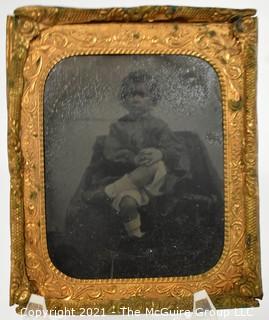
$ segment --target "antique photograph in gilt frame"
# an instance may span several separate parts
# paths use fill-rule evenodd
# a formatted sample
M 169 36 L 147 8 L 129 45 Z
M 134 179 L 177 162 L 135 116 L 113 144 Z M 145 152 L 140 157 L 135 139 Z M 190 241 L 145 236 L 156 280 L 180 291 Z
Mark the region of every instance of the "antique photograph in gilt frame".
M 192 310 L 194 293 L 205 289 L 217 308 L 257 307 L 262 296 L 260 264 L 257 170 L 256 106 L 256 61 L 257 23 L 255 10 L 158 6 L 134 8 L 80 9 L 48 7 L 25 7 L 17 9 L 7 20 L 8 123 L 9 161 L 11 180 L 11 270 L 10 305 L 17 304 L 18 313 L 25 308 L 32 293 L 44 296 L 48 310 L 73 309 L 78 315 L 86 308 L 96 308 L 101 314 L 122 313 L 123 308 L 131 308 L 145 313 L 149 310 Z

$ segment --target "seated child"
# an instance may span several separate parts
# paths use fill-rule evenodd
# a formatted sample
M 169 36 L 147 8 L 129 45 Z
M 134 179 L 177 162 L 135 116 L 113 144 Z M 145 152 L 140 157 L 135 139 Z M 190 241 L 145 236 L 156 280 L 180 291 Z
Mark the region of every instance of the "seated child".
M 122 82 L 120 95 L 122 103 L 128 113 L 111 125 L 109 134 L 105 138 L 103 154 L 105 158 L 117 167 L 120 165 L 124 173 L 112 182 L 103 184 L 102 188 L 87 196 L 89 202 L 95 199 L 108 199 L 113 207 L 121 216 L 127 234 L 131 237 L 141 238 L 144 234 L 141 230 L 141 222 L 140 218 L 139 207 L 147 205 L 152 197 L 159 196 L 170 192 L 175 184 L 180 180 L 189 176 L 189 160 L 184 147 L 184 143 L 177 138 L 164 121 L 153 116 L 152 111 L 159 100 L 160 96 L 156 81 L 147 73 L 143 71 L 136 71 L 130 73 Z

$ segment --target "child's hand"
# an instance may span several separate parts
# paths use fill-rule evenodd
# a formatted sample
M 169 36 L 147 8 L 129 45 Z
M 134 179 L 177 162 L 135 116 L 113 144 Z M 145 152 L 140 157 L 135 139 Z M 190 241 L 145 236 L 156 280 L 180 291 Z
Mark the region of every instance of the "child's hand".
M 161 160 L 163 159 L 163 155 L 161 151 L 155 148 L 144 148 L 146 149 L 142 149 L 135 158 L 135 163 L 138 165 L 143 166 L 149 166 L 156 162 Z

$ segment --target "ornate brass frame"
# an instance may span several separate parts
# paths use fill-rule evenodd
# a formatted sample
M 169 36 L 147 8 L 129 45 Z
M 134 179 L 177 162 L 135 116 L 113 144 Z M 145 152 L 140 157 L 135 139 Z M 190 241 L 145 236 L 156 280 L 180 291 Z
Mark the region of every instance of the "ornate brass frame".
M 32 292 L 45 296 L 49 309 L 75 308 L 77 312 L 83 307 L 104 307 L 106 313 L 119 313 L 122 305 L 143 311 L 147 308 L 192 309 L 192 294 L 201 289 L 206 289 L 217 308 L 247 307 L 258 306 L 257 298 L 262 298 L 258 214 L 256 115 L 256 34 L 257 23 L 254 10 L 242 10 L 207 8 L 173 7 L 143 7 L 126 9 L 120 8 L 95 10 L 39 7 L 26 7 L 15 10 L 14 16 L 8 17 L 7 26 L 8 120 L 9 161 L 11 180 L 11 238 L 12 242 L 10 304 L 18 304 L 18 312 L 25 306 Z M 197 56 L 209 62 L 217 71 L 222 89 L 225 166 L 225 244 L 223 254 L 217 265 L 207 272 L 198 276 L 146 279 L 80 280 L 69 278 L 54 267 L 47 252 L 44 201 L 43 130 L 43 89 L 48 71 L 63 57 L 88 54 L 183 54 Z

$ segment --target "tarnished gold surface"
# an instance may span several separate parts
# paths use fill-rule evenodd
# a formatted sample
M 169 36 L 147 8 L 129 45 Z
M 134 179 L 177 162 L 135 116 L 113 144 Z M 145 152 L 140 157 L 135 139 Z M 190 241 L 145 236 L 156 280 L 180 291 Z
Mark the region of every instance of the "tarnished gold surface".
M 257 306 L 262 294 L 260 271 L 258 215 L 256 116 L 256 26 L 255 10 L 242 10 L 177 7 L 145 7 L 126 9 L 100 9 L 96 10 L 36 7 L 24 7 L 16 10 L 14 17 L 9 17 L 7 23 L 7 41 L 9 141 L 9 162 L 11 178 L 11 238 L 12 242 L 10 304 L 19 304 L 18 310 L 25 306 L 32 292 L 45 296 L 49 309 L 75 308 L 79 314 L 81 307 L 104 307 L 107 313 L 119 312 L 122 305 L 143 311 L 147 308 L 192 309 L 192 293 L 205 288 L 218 308 Z M 199 57 L 209 62 L 216 69 L 221 85 L 223 111 L 225 198 L 225 243 L 222 256 L 217 265 L 207 272 L 197 276 L 162 278 L 94 280 L 79 280 L 68 277 L 55 268 L 49 258 L 46 239 L 44 192 L 43 107 L 44 83 L 49 72 L 56 63 L 66 57 L 92 54 L 183 54 Z

